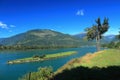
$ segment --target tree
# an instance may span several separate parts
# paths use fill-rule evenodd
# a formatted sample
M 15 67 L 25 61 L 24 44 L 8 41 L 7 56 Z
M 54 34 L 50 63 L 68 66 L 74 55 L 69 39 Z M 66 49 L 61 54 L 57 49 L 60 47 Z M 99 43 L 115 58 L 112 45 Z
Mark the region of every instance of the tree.
M 53 75 L 53 71 L 52 67 L 47 67 L 41 68 L 42 67 L 38 68 L 38 71 L 36 72 L 31 72 L 24 75 L 20 78 L 18 79 L 21 80 L 49 80 Z
M 120 30 L 119 33 L 116 37 L 119 41 L 120 43 Z M 119 27 L 119 29 L 120 29 L 120 28 Z
M 94 21 L 97 23 L 90 28 L 87 28 L 86 30 L 87 34 L 87 38 L 88 40 L 92 40 L 96 39 L 96 46 L 98 52 L 100 49 L 100 39 L 101 39 L 103 34 L 108 31 L 109 27 L 108 18 L 104 18 L 104 20 L 102 24 L 101 25 L 101 21 L 99 17 L 98 19 Z

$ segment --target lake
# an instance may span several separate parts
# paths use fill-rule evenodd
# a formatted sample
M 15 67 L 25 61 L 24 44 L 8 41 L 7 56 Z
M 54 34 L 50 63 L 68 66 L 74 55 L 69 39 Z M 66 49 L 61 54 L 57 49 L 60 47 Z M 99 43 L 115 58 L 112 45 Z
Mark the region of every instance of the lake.
M 83 56 L 87 53 L 90 52 L 94 52 L 96 51 L 95 47 L 84 47 L 80 48 L 74 48 L 60 49 L 44 50 L 35 50 L 19 51 L 0 51 L 0 80 L 18 80 L 18 78 L 25 74 L 29 72 L 37 71 L 37 70 L 39 67 L 52 66 L 54 71 L 55 71 L 62 66 L 67 62 L 72 59 L 75 58 Z M 73 55 L 65 57 L 55 59 L 39 62 L 33 62 L 20 64 L 16 64 L 10 65 L 5 63 L 9 60 L 12 60 L 20 58 L 30 57 L 34 55 L 50 54 L 61 52 L 66 51 L 73 51 L 73 50 L 78 52 L 78 54 Z

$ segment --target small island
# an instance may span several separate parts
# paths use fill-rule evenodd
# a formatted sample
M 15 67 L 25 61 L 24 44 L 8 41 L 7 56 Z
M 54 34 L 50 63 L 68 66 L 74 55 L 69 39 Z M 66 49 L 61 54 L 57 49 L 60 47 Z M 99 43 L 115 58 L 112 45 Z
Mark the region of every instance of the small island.
M 7 64 L 16 64 L 30 62 L 34 62 L 47 60 L 57 58 L 68 56 L 78 53 L 75 51 L 67 51 L 69 52 L 64 52 L 52 54 L 42 55 L 38 56 L 40 55 L 36 55 L 32 57 L 25 58 L 13 60 L 8 61 Z

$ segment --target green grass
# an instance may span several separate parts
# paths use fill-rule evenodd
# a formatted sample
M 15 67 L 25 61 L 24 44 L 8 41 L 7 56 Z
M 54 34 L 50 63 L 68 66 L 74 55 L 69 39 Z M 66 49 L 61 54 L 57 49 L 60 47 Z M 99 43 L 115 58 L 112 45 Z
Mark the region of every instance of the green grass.
M 46 57 L 41 58 L 39 57 L 35 58 L 31 57 L 19 59 L 9 61 L 6 63 L 11 64 L 22 63 L 29 62 L 42 61 L 51 59 L 56 58 L 65 57 L 63 56 L 68 56 L 78 53 L 75 51 L 67 51 L 69 52 L 64 52 L 52 54 L 48 54 L 44 56 Z
M 68 52 L 64 52 L 53 54 L 49 54 L 45 56 L 45 58 L 49 58 L 60 57 L 67 56 L 77 53 L 76 51 L 70 51 Z
M 114 65 L 120 65 L 120 50 L 110 49 L 109 50 L 105 50 L 99 54 L 92 58 L 90 60 L 88 63 L 86 62 L 81 63 L 80 65 L 90 67 L 95 67 L 93 66 L 101 67 L 114 66 L 112 65 L 116 66 Z M 96 54 L 97 54 L 97 53 L 96 52 Z
M 94 67 L 98 67 L 103 68 L 101 67 L 116 66 L 120 66 L 120 50 L 116 49 L 107 49 L 109 50 L 105 50 L 93 53 L 94 54 L 89 53 L 82 57 L 73 59 L 67 63 L 55 72 L 55 74 L 60 73 L 65 70 L 67 69 L 71 69 L 76 68 L 82 66 L 83 67 L 87 67 L 91 68 Z

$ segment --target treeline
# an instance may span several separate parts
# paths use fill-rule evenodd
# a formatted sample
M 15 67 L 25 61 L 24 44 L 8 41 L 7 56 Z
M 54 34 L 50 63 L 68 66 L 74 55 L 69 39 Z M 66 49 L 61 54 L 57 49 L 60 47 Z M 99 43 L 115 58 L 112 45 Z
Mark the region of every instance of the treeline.
M 72 46 L 74 45 L 66 46 L 58 46 L 60 45 L 56 46 L 28 46 L 20 45 L 6 46 L 0 45 L 0 50 L 22 50 L 35 49 L 52 49 L 65 48 L 69 48 L 80 47 L 78 46 Z
M 120 42 L 115 42 L 113 41 L 108 44 L 103 44 L 102 47 L 113 48 L 115 48 L 120 49 Z
M 119 34 L 115 36 L 116 41 L 115 39 L 115 41 L 111 41 L 110 43 L 106 44 L 102 44 L 102 47 L 115 48 L 120 49 L 120 32 L 119 30 Z

